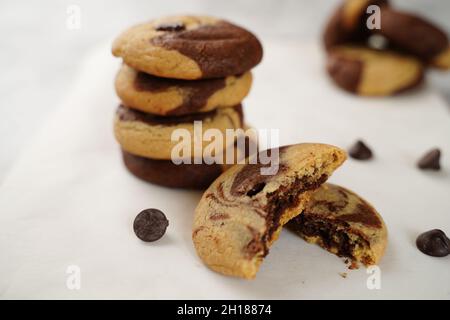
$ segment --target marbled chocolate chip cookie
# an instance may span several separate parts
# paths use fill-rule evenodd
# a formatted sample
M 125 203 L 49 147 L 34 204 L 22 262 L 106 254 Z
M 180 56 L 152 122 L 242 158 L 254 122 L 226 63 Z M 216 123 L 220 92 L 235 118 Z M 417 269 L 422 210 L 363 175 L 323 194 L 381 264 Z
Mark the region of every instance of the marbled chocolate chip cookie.
M 279 148 L 278 171 L 273 175 L 261 175 L 262 164 L 239 164 L 232 167 L 215 180 L 213 184 L 206 190 L 195 211 L 193 230 L 193 241 L 198 255 L 209 268 L 223 274 L 250 279 L 255 277 L 263 258 L 267 255 L 271 244 L 276 240 L 283 225 L 302 211 L 306 206 L 311 192 L 320 186 L 346 159 L 346 153 L 337 147 L 321 144 L 299 144 Z
M 421 62 L 416 58 L 391 51 L 370 49 L 365 47 L 353 46 L 348 45 L 335 47 L 328 52 L 327 71 L 336 84 L 344 90 L 360 95 L 369 96 L 384 96 L 391 95 L 408 90 L 417 86 L 421 83 L 424 77 L 424 68 Z
M 137 70 L 161 77 L 191 80 L 197 79 L 222 78 L 232 75 L 243 74 L 255 66 L 261 61 L 263 52 L 261 44 L 257 38 L 250 32 L 229 22 L 215 18 L 203 16 L 171 16 L 135 26 L 126 31 L 117 38 L 113 44 L 112 50 L 113 56 L 122 57 L 126 64 Z
M 116 92 L 123 104 L 131 108 L 145 112 L 165 116 L 176 116 L 209 111 L 221 107 L 231 107 L 238 104 L 246 97 L 250 90 L 252 82 L 252 76 L 249 71 L 241 75 L 229 76 L 225 78 L 210 79 L 204 80 L 184 80 L 164 78 L 153 76 L 136 70 L 124 64 L 123 64 L 117 75 L 115 83 Z
M 117 110 L 114 122 L 114 130 L 116 139 L 124 150 L 132 154 L 153 159 L 171 160 L 172 149 L 180 142 L 171 140 L 172 132 L 178 129 L 185 129 L 190 132 L 191 142 L 191 154 L 194 155 L 194 121 L 201 121 L 203 132 L 209 129 L 218 129 L 225 137 L 226 133 L 226 129 L 236 129 L 243 128 L 243 114 L 241 105 L 233 107 L 216 109 L 209 112 L 180 116 L 168 117 L 159 116 L 131 109 L 120 104 Z M 203 147 L 204 148 L 211 143 L 208 141 L 202 141 Z M 224 149 L 228 147 L 228 145 L 224 145 Z M 233 141 L 228 141 L 232 145 Z
M 387 243 L 387 229 L 381 216 L 368 202 L 349 190 L 333 184 L 324 184 L 312 194 L 311 198 L 303 212 L 287 223 L 287 228 L 292 230 L 308 242 L 317 244 L 334 254 L 351 259 L 353 261 L 362 263 L 366 266 L 378 264 L 384 253 Z

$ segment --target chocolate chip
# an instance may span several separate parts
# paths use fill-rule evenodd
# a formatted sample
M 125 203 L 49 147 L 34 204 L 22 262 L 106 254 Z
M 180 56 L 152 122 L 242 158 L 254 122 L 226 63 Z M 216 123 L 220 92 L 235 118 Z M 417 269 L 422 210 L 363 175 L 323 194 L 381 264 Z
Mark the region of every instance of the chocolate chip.
M 442 257 L 447 256 L 450 252 L 450 240 L 443 231 L 436 229 L 420 234 L 416 241 L 416 245 L 419 250 L 423 253 L 430 256 L 437 257 Z
M 353 158 L 359 160 L 367 160 L 372 158 L 373 157 L 373 153 L 372 152 L 366 144 L 360 140 L 359 140 L 350 148 L 349 153 L 349 155 Z
M 133 228 L 135 233 L 137 237 L 143 241 L 148 242 L 152 242 L 157 240 L 161 238 L 165 233 L 167 227 L 169 223 L 164 213 L 159 210 L 155 209 L 146 209 L 139 213 L 136 217 L 133 224 Z
M 441 166 L 440 165 L 440 160 L 441 152 L 440 150 L 436 148 L 437 149 L 433 149 L 424 155 L 418 162 L 418 167 L 423 170 L 440 170 Z
M 161 31 L 176 32 L 185 30 L 185 25 L 182 23 L 177 22 L 173 23 L 166 23 L 158 25 L 156 28 L 157 31 Z

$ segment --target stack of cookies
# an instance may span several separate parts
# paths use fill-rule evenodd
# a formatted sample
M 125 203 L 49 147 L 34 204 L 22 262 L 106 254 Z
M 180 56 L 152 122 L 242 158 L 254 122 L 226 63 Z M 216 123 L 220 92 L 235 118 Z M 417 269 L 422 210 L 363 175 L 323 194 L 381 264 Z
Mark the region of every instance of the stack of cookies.
M 324 44 L 328 54 L 328 72 L 334 82 L 343 89 L 356 94 L 368 96 L 386 96 L 412 89 L 423 82 L 425 71 L 427 67 L 445 70 L 450 68 L 450 48 L 447 34 L 438 27 L 424 18 L 392 8 L 388 0 L 344 0 L 329 20 L 324 33 Z
M 123 59 L 123 64 L 117 75 L 115 85 L 117 94 L 122 101 L 116 113 L 114 130 L 116 138 L 122 149 L 124 163 L 128 170 L 136 176 L 150 182 L 170 187 L 204 189 L 225 170 L 226 166 L 221 164 L 207 164 L 203 161 L 186 161 L 178 165 L 174 163 L 173 149 L 180 141 L 172 141 L 172 134 L 178 129 L 191 134 L 191 158 L 194 154 L 194 122 L 201 121 L 203 132 L 208 129 L 217 129 L 225 136 L 225 130 L 244 128 L 243 115 L 241 102 L 249 92 L 252 82 L 252 75 L 250 70 L 262 60 L 262 46 L 256 37 L 247 30 L 225 21 L 205 16 L 177 16 L 159 19 L 132 27 L 123 33 L 115 40 L 112 50 L 113 55 Z M 223 151 L 233 147 L 234 141 L 224 142 Z M 201 141 L 203 149 L 209 142 Z

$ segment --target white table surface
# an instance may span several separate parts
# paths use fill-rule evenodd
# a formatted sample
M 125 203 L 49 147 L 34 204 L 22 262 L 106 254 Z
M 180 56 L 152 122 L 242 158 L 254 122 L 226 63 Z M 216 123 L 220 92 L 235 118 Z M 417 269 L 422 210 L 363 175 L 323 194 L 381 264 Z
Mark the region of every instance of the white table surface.
M 384 217 L 390 233 L 387 252 L 380 265 L 381 290 L 369 290 L 366 285 L 368 275 L 365 269 L 349 271 L 340 259 L 284 231 L 263 264 L 255 281 L 248 281 L 226 277 L 208 270 L 197 257 L 191 241 L 192 212 L 202 194 L 198 192 L 168 189 L 147 184 L 131 176 L 122 165 L 118 147 L 112 135 L 112 117 L 118 101 L 114 94 L 112 80 L 120 63 L 109 54 L 109 45 L 99 46 L 87 58 L 64 102 L 51 116 L 6 177 L 0 191 L 0 298 L 337 298 L 450 298 L 450 257 L 439 259 L 425 256 L 415 248 L 415 238 L 420 232 L 433 228 L 450 231 L 450 161 L 450 119 L 444 103 L 432 88 L 426 87 L 414 93 L 386 99 L 366 99 L 352 96 L 334 88 L 323 71 L 322 54 L 316 45 L 300 46 L 293 42 L 266 42 L 264 62 L 255 70 L 254 88 L 245 103 L 246 118 L 257 128 L 280 128 L 281 144 L 311 141 L 331 143 L 345 148 L 360 136 L 372 147 L 376 156 L 373 161 L 364 163 L 349 160 L 330 180 L 353 189 L 372 203 Z M 146 244 L 137 239 L 132 230 L 133 219 L 139 210 L 155 206 L 165 212 L 170 222 L 166 235 L 158 242 Z M 415 163 L 422 152 L 433 146 L 439 146 L 443 151 L 443 171 L 435 174 L 416 170 Z M 81 269 L 81 290 L 68 290 L 66 269 L 73 264 Z M 340 275 L 343 271 L 349 274 L 344 280 Z

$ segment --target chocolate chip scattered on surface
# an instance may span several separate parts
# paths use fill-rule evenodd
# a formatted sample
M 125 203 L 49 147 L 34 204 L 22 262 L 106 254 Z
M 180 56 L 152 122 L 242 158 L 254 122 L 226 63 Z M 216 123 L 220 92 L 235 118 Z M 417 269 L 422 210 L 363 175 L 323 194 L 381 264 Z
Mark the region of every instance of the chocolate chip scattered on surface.
M 349 149 L 349 154 L 351 158 L 359 160 L 368 160 L 372 158 L 373 158 L 373 153 L 369 147 L 363 142 L 363 141 L 359 140 Z
M 437 171 L 441 169 L 440 162 L 441 152 L 439 149 L 435 148 L 426 153 L 418 162 L 418 167 L 423 170 L 433 170 Z
M 438 229 L 434 229 L 426 232 L 419 235 L 416 241 L 416 245 L 419 250 L 423 253 L 430 256 L 437 257 L 444 257 L 450 254 L 450 240 L 443 231 Z
M 159 239 L 164 235 L 169 224 L 169 222 L 163 212 L 157 209 L 146 209 L 139 213 L 136 217 L 133 224 L 133 228 L 135 233 L 138 238 L 145 242 L 151 242 L 155 241 Z

